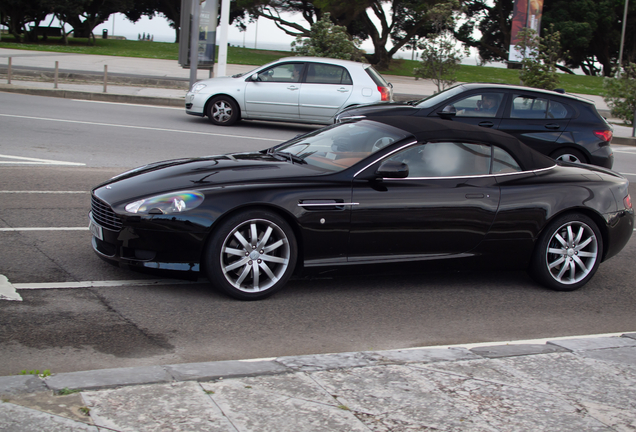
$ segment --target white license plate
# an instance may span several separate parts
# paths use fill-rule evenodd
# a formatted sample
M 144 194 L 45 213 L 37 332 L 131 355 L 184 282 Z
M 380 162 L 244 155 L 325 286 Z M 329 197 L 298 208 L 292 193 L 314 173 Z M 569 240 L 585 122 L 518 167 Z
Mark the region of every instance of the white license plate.
M 98 239 L 103 241 L 103 232 L 102 227 L 98 225 L 91 219 L 90 220 L 89 225 L 89 229 L 92 235 Z

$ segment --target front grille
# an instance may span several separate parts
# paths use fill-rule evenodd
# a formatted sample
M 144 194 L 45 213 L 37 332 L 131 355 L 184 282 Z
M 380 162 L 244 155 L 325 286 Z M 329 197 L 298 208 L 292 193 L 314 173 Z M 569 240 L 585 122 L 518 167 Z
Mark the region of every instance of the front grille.
M 92 195 L 91 211 L 92 209 L 92 216 L 96 223 L 108 229 L 118 231 L 122 228 L 122 221 L 115 213 L 109 205 Z

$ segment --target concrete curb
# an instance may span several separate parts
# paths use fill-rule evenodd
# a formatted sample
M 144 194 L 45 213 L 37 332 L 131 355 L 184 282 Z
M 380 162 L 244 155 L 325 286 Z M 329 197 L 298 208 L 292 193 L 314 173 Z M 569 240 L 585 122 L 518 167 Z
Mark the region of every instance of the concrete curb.
M 614 136 L 612 139 L 611 144 L 619 144 L 623 145 L 636 146 L 636 138 L 634 137 L 618 137 Z
M 582 338 L 560 339 L 544 343 L 496 344 L 469 349 L 464 347 L 430 347 L 411 349 L 294 356 L 269 359 L 224 361 L 156 366 L 106 369 L 56 374 L 43 379 L 30 375 L 8 376 L 0 377 L 0 395 L 12 395 L 48 391 L 58 392 L 63 389 L 76 390 L 94 390 L 136 385 L 193 381 L 205 382 L 219 379 L 292 373 L 406 364 L 495 359 L 499 358 L 557 353 L 576 353 L 585 352 L 593 356 L 594 352 L 606 354 L 614 349 L 623 348 L 633 349 L 633 354 L 623 352 L 619 353 L 633 363 L 636 359 L 636 332 L 619 336 L 609 336 Z

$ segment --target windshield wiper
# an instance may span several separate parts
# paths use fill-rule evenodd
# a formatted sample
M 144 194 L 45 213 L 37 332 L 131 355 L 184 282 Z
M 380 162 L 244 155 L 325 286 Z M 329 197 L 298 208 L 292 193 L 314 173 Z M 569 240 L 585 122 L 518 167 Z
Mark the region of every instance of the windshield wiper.
M 297 155 L 288 152 L 278 151 L 274 151 L 269 154 L 271 154 L 275 157 L 276 157 L 280 160 L 284 160 L 288 161 L 292 163 L 304 164 L 308 163 L 301 157 Z

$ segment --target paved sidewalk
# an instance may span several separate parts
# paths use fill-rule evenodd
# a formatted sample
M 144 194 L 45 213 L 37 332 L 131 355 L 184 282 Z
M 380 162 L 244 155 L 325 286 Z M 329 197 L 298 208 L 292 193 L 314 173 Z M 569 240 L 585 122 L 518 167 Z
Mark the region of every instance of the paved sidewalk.
M 0 377 L 0 431 L 297 431 L 558 431 L 636 431 L 636 333 L 618 336 L 609 335 L 473 347 L 436 347 L 415 349 L 300 356 L 248 361 L 231 361 L 91 371 L 54 375 L 43 380 L 32 376 Z M 56 395 L 74 389 L 82 389 L 79 393 Z

